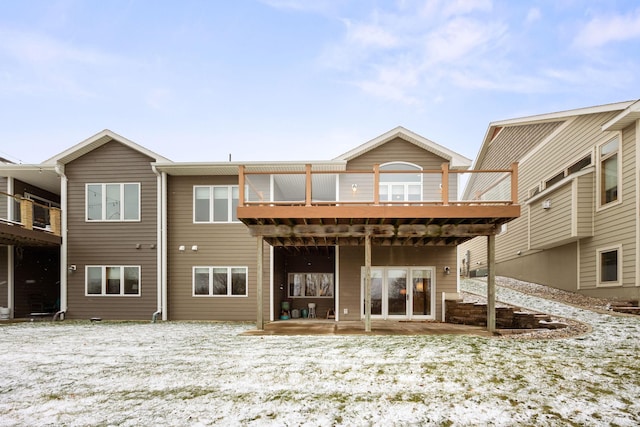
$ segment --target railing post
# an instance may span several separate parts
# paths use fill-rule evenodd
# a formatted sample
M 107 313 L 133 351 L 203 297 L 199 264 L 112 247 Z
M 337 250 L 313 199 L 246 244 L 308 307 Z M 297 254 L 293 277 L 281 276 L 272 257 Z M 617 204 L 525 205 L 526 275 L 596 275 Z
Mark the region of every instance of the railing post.
M 23 198 L 20 200 L 21 222 L 22 226 L 26 229 L 31 230 L 33 229 L 33 201 L 28 199 Z
M 512 204 L 517 204 L 518 202 L 518 164 L 519 163 L 515 162 L 511 164 L 511 200 Z
M 61 236 L 61 213 L 60 209 L 53 207 L 49 208 L 49 216 L 52 235 L 53 234 L 56 236 Z
M 306 181 L 305 196 L 305 205 L 307 206 L 311 206 L 312 196 L 312 185 L 311 168 L 311 164 L 306 164 L 305 167 L 305 172 L 306 176 L 305 181 Z
M 379 192 L 380 184 L 380 165 L 376 163 L 373 167 L 374 175 L 374 186 L 373 190 L 374 200 L 374 205 L 377 205 L 376 206 L 380 204 L 380 194 L 379 196 L 380 190 Z
M 244 164 L 239 166 L 238 189 L 239 198 L 238 203 L 238 207 L 244 207 L 245 197 L 245 168 Z
M 448 197 L 449 189 L 449 163 L 442 163 L 442 182 L 441 186 L 442 196 L 442 200 L 443 206 L 447 206 L 449 203 L 449 195 Z

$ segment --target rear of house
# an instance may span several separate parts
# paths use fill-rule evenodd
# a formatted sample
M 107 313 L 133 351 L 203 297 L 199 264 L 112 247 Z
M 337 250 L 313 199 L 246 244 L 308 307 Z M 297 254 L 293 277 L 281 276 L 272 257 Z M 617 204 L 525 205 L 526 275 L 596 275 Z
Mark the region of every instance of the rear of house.
M 475 236 L 493 236 L 500 227 L 520 214 L 515 195 L 517 172 L 511 165 L 495 172 L 503 181 L 481 189 L 470 200 L 457 200 L 460 181 L 472 161 L 400 126 L 332 160 L 303 162 L 175 163 L 106 129 L 43 163 L 40 168 L 55 179 L 45 200 L 60 206 L 58 230 L 62 230 L 52 249 L 55 260 L 45 262 L 57 281 L 57 310 L 67 318 L 198 320 L 272 320 L 294 316 L 315 316 L 337 320 L 382 319 L 442 319 L 443 295 L 458 292 L 457 245 Z M 32 261 L 46 260 L 35 253 L 24 252 L 22 242 L 0 252 L 0 290 L 6 281 L 5 304 L 17 308 L 16 246 Z M 34 183 L 43 172 L 16 167 Z M 17 228 L 7 229 L 6 242 L 10 244 Z M 12 177 L 11 191 L 21 182 Z M 16 196 L 7 192 L 6 201 Z
M 524 201 L 522 217 L 504 225 L 496 240 L 496 268 L 498 274 L 594 296 L 636 299 L 640 296 L 640 282 L 637 249 L 640 244 L 638 190 L 640 171 L 637 166 L 640 140 L 638 129 L 639 102 L 618 103 L 491 123 L 474 167 L 482 169 L 502 167 L 516 160 L 519 164 L 519 199 Z M 461 267 L 465 273 L 483 275 L 486 270 L 486 252 L 483 242 L 473 240 L 461 246 Z M 472 193 L 477 182 L 470 180 L 464 194 Z

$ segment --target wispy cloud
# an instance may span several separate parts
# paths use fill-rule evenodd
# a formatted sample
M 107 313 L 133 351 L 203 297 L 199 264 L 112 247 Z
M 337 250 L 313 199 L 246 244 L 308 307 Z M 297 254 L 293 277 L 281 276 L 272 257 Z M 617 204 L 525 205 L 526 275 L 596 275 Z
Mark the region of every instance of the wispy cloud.
M 625 14 L 611 14 L 603 16 L 597 16 L 584 25 L 574 39 L 574 45 L 580 48 L 589 48 L 600 47 L 613 42 L 618 42 L 636 39 L 640 39 L 640 7 Z

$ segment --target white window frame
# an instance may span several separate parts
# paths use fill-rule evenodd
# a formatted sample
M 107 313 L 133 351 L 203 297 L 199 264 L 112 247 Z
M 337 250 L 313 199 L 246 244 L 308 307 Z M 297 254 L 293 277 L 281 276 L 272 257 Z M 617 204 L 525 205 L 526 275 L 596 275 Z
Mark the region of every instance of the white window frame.
M 87 265 L 85 268 L 85 296 L 92 297 L 141 297 L 141 284 L 142 280 L 141 275 L 141 265 Z M 137 268 L 138 272 L 138 285 L 137 294 L 129 294 L 125 293 L 124 278 L 124 268 Z M 119 268 L 121 281 L 120 288 L 120 293 L 116 294 L 111 293 L 107 293 L 106 268 Z M 89 282 L 89 268 L 101 268 L 101 292 L 100 294 L 88 292 Z
M 248 297 L 249 283 L 248 270 L 248 266 L 193 266 L 192 271 L 192 297 L 217 298 L 225 298 L 229 297 L 236 298 L 243 298 Z M 222 295 L 218 294 L 213 294 L 213 269 L 221 269 L 223 268 L 227 269 L 227 294 Z M 232 294 L 232 269 L 243 269 L 245 276 L 245 293 L 241 295 L 237 294 Z M 208 294 L 196 294 L 196 269 L 208 269 Z
M 603 142 L 597 145 L 596 150 L 597 161 L 596 186 L 596 211 L 598 211 L 618 205 L 622 203 L 622 168 L 623 164 L 622 149 L 622 136 L 621 132 L 616 132 L 616 135 L 608 138 Z M 609 202 L 604 202 L 602 199 L 602 193 L 601 189 L 602 183 L 602 162 L 610 158 L 613 154 L 602 157 L 601 152 L 602 147 L 617 138 L 618 139 L 617 158 L 617 196 L 616 200 Z
M 239 198 L 239 185 L 193 185 L 193 192 L 192 208 L 193 212 L 193 223 L 198 224 L 212 224 L 239 223 L 239 219 L 234 219 L 234 216 L 237 217 L 237 212 L 234 212 L 233 195 L 234 189 L 237 193 Z M 215 220 L 214 213 L 214 193 L 216 188 L 226 188 L 228 192 L 227 200 L 228 204 L 227 219 L 226 221 Z M 209 219 L 204 221 L 196 219 L 196 192 L 198 188 L 207 188 L 209 191 Z
M 623 254 L 623 250 L 622 245 L 616 245 L 596 249 L 596 287 L 614 287 L 622 285 L 622 274 Z M 601 276 L 602 271 L 601 258 L 602 254 L 609 252 L 617 252 L 617 281 L 603 282 Z
M 112 183 L 89 183 L 85 184 L 85 222 L 140 222 L 141 218 L 141 186 L 139 182 L 131 182 L 119 183 L 116 182 Z M 106 189 L 107 185 L 120 185 L 120 218 L 116 219 L 110 219 L 106 218 L 107 207 L 106 196 Z M 124 190 L 126 185 L 133 185 L 137 186 L 138 203 L 137 210 L 137 218 L 129 219 L 125 218 L 125 206 L 124 199 L 125 195 Z M 101 219 L 89 219 L 89 186 L 97 186 L 101 186 Z
M 409 201 L 409 186 L 419 185 L 419 199 L 411 202 L 423 201 L 424 197 L 424 185 L 423 168 L 419 165 L 410 162 L 400 161 L 392 161 L 380 165 L 380 170 L 386 167 L 391 167 L 394 165 L 403 165 L 415 168 L 417 174 L 421 176 L 419 182 L 413 181 L 406 181 L 402 180 L 396 181 L 384 181 L 380 180 L 378 189 L 377 190 L 380 197 L 381 193 L 380 190 L 383 186 L 387 188 L 387 193 L 389 200 L 384 201 L 380 198 L 380 203 L 401 202 Z M 403 186 L 403 200 L 393 200 L 392 186 Z M 393 168 L 389 169 L 393 171 Z

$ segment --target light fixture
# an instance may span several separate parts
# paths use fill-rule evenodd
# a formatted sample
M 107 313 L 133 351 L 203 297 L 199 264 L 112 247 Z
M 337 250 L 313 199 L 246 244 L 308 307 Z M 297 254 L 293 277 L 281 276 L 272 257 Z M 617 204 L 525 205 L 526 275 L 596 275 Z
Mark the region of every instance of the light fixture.
M 185 247 L 184 245 L 180 245 L 178 248 L 178 249 L 180 252 L 184 252 L 185 251 Z
M 135 246 L 136 249 L 140 249 L 141 248 L 141 244 L 137 243 Z
M 192 251 L 198 251 L 198 247 L 197 245 L 193 245 L 191 248 Z
M 449 273 L 450 275 L 450 268 L 449 266 L 445 266 L 444 269 L 444 274 L 448 275 Z
M 77 270 L 77 266 L 74 264 L 70 264 L 68 268 L 69 272 L 75 272 Z
M 352 190 L 354 193 L 357 192 L 358 186 L 359 185 L 355 183 L 353 184 L 352 185 Z

